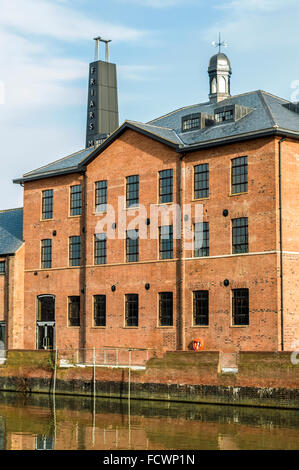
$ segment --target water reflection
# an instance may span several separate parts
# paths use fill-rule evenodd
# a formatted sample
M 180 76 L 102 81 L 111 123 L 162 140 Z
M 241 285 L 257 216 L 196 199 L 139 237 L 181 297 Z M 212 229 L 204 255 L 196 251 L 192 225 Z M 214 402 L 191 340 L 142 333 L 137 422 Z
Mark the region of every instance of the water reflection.
M 59 396 L 35 395 L 25 396 L 21 394 L 0 393 L 0 449 L 15 450 L 42 450 L 61 449 L 71 450 L 98 449 L 113 450 L 133 449 L 137 450 L 184 449 L 299 449 L 299 412 L 294 410 L 282 410 L 238 407 L 138 401 L 131 401 L 128 407 L 128 401 Z

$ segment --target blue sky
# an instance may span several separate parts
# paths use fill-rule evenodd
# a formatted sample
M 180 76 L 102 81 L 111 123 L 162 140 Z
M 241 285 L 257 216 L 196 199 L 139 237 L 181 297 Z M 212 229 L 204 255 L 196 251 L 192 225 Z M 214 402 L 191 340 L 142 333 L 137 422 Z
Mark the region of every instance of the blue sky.
M 299 41 L 297 24 L 299 13 L 299 1 L 292 0 L 142 0 L 0 0 L 0 98 L 4 86 L 5 103 L 0 105 L 0 133 L 2 169 L 0 177 L 1 191 L 0 209 L 22 206 L 22 189 L 11 181 L 26 172 L 83 148 L 85 140 L 88 64 L 94 57 L 94 44 L 92 38 L 98 35 L 112 39 L 109 58 L 118 66 L 118 79 L 120 122 L 126 119 L 146 121 L 179 107 L 206 101 L 208 94 L 208 60 L 215 52 L 212 41 L 217 40 L 219 30 L 230 47 L 224 50 L 232 62 L 232 95 L 260 88 L 291 100 L 292 83 L 299 79 Z

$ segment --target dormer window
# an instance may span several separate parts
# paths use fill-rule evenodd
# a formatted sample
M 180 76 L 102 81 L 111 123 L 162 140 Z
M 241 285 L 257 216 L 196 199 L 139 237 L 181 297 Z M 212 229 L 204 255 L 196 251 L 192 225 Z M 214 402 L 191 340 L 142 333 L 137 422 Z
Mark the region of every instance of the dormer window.
M 196 117 L 183 119 L 182 126 L 182 130 L 183 132 L 186 131 L 193 129 L 200 129 L 201 125 L 201 121 L 200 116 Z
M 207 113 L 195 113 L 197 114 L 192 114 L 182 117 L 182 132 L 185 132 L 198 129 L 202 129 L 208 126 L 210 126 L 214 124 L 214 116 L 206 114 Z
M 228 109 L 230 110 L 225 110 L 215 113 L 215 121 L 218 123 L 225 121 L 230 121 L 234 119 L 234 113 L 233 109 Z

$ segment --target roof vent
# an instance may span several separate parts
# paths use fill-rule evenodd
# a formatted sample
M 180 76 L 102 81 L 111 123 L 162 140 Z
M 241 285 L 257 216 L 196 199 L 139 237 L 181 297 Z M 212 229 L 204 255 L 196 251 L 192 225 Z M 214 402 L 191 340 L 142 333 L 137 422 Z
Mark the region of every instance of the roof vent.
M 214 117 L 213 115 L 209 115 L 205 113 L 195 113 L 193 114 L 187 115 L 183 117 L 182 118 L 182 132 L 185 132 L 204 128 L 210 126 L 214 124 Z

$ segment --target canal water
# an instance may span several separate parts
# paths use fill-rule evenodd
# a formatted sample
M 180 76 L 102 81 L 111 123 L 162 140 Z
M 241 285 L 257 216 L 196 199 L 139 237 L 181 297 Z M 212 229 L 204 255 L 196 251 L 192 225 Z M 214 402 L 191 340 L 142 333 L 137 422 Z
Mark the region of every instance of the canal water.
M 39 395 L 28 395 L 0 392 L 0 449 L 13 450 L 42 450 L 46 449 L 71 450 L 198 450 L 278 449 L 290 450 L 299 448 L 299 411 L 257 408 L 159 402 L 116 400 L 98 399 L 75 397 Z

